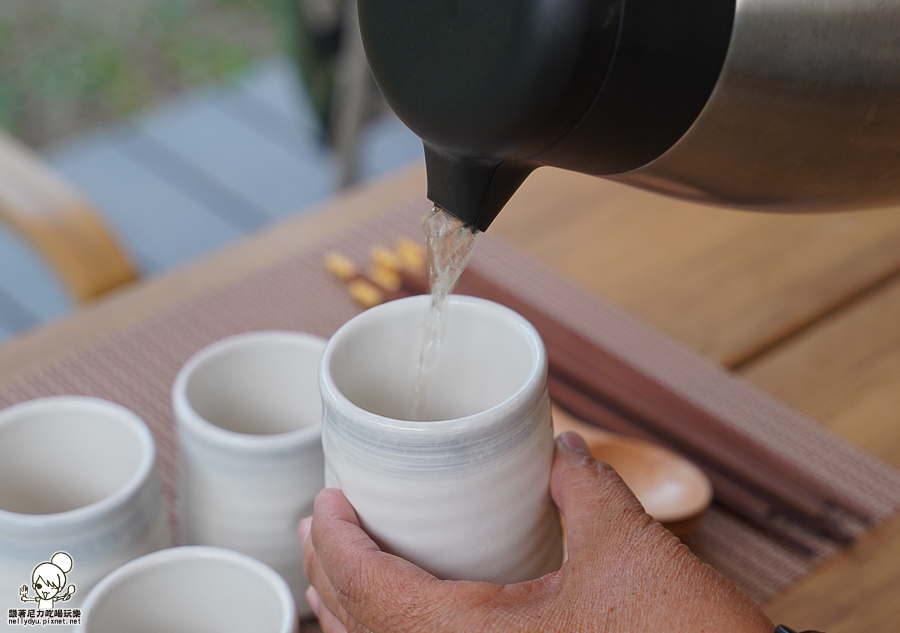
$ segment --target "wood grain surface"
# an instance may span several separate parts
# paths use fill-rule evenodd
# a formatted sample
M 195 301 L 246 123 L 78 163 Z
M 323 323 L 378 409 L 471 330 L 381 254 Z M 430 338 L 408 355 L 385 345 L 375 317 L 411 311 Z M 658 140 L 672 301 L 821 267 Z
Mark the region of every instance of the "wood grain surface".
M 667 199 L 589 177 L 544 168 L 531 176 L 490 229 L 533 255 L 725 365 L 869 451 L 900 468 L 900 217 L 900 208 L 827 215 L 774 215 L 717 209 Z M 286 221 L 187 266 L 111 296 L 65 320 L 12 341 L 0 350 L 0 381 L 113 329 L 120 328 L 247 274 L 290 253 L 299 252 L 381 209 L 424 195 L 424 172 L 418 167 L 334 199 L 315 212 Z M 896 631 L 900 616 L 900 518 L 893 519 L 766 607 L 773 618 L 797 629 L 813 628 L 832 633 Z
M 746 368 L 742 373 L 749 379 L 843 436 L 896 467 L 900 467 L 900 281 L 885 284 L 858 301 L 831 315 L 816 327 L 795 338 Z M 796 622 L 831 633 L 848 633 L 860 631 L 897 631 L 900 615 L 900 517 L 895 517 L 888 524 L 868 535 L 857 545 L 834 560 L 769 606 L 770 614 L 785 622 Z
M 900 270 L 900 211 L 887 209 L 837 214 L 786 215 L 727 210 L 677 201 L 595 178 L 544 168 L 534 173 L 502 212 L 490 230 L 512 239 L 526 250 L 711 357 L 731 367 L 744 363 L 796 333 L 828 312 Z

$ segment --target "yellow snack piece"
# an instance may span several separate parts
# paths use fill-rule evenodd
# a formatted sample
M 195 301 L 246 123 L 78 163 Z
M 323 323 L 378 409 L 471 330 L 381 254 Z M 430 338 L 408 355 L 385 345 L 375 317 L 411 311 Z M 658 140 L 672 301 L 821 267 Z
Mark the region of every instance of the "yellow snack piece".
M 358 279 L 349 283 L 347 287 L 350 295 L 360 306 L 367 309 L 383 302 L 384 296 L 380 290 L 370 283 L 364 280 Z
M 324 262 L 325 268 L 337 278 L 343 281 L 349 281 L 359 274 L 357 268 L 352 260 L 340 253 L 332 251 L 326 254 L 324 258 Z
M 425 253 L 424 249 L 419 243 L 412 239 L 407 237 L 400 237 L 395 244 L 395 251 L 397 255 L 407 269 L 417 272 L 424 272 L 425 268 Z
M 387 290 L 394 291 L 400 289 L 402 282 L 401 277 L 397 269 L 378 264 L 374 264 L 367 273 L 367 277 L 378 286 Z
M 403 263 L 396 253 L 383 246 L 374 246 L 369 252 L 370 259 L 374 265 L 399 270 L 403 267 Z

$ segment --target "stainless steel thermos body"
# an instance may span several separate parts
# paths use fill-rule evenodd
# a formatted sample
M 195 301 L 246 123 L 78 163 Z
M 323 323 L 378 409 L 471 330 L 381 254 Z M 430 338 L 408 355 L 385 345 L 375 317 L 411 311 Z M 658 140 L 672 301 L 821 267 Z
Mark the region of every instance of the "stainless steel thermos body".
M 717 84 L 695 123 L 675 145 L 648 165 L 613 178 L 672 195 L 747 208 L 800 209 L 840 209 L 900 202 L 900 2 L 893 0 L 738 0 L 729 48 Z
M 775 210 L 834 210 L 900 202 L 900 0 L 440 0 L 358 0 L 362 35 L 372 72 L 388 103 L 424 142 L 430 199 L 467 222 L 484 230 L 531 171 L 546 164 L 600 176 L 678 197 L 736 207 Z

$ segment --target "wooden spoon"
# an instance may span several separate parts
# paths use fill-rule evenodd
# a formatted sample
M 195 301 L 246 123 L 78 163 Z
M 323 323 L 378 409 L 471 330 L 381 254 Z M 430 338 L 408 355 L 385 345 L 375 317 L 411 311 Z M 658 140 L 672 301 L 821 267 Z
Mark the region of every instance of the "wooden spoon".
M 705 510 L 711 503 L 713 494 L 711 483 L 702 471 L 685 458 L 665 448 L 649 442 L 604 431 L 574 418 L 555 406 L 553 410 L 553 425 L 556 436 L 565 431 L 575 431 L 585 440 L 593 457 L 613 467 L 643 505 L 648 514 L 671 530 L 676 536 L 684 537 L 697 527 Z

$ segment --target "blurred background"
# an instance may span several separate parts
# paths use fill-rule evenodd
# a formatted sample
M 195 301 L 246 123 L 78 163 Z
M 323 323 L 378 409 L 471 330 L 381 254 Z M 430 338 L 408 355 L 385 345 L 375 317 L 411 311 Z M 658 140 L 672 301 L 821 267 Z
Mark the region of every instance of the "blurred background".
M 291 41 L 291 32 L 277 16 L 285 11 L 287 2 L 282 0 L 3 0 L 0 10 L 0 126 L 35 148 L 46 148 L 107 122 L 116 120 L 198 86 L 227 79 L 250 68 L 253 63 L 283 53 Z
M 0 149 L 0 340 L 68 312 L 84 300 L 68 283 L 59 263 L 18 220 L 29 214 L 4 195 L 25 181 L 14 168 L 19 156 L 62 179 L 87 201 L 139 279 L 145 279 L 310 207 L 344 188 L 422 159 L 421 143 L 384 106 L 365 63 L 355 17 L 355 0 L 0 0 L 0 128 L 5 132 Z

